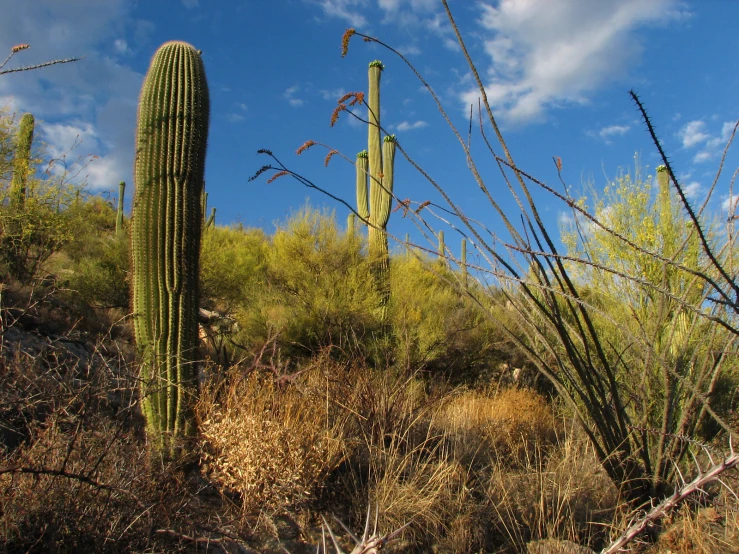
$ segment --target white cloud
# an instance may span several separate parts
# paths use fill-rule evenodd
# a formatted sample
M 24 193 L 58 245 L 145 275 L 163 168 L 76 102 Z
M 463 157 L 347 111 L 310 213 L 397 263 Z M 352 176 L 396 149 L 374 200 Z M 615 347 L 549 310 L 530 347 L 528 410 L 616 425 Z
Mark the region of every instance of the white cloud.
M 230 113 L 227 117 L 230 122 L 234 123 L 239 122 L 244 120 L 245 118 L 242 114 L 238 113 Z
M 605 127 L 600 130 L 598 134 L 602 139 L 606 140 L 613 136 L 617 136 L 623 135 L 630 130 L 630 126 L 626 125 L 610 125 L 612 126 Z
M 402 46 L 398 48 L 398 51 L 405 56 L 411 56 L 418 55 L 422 52 L 420 48 L 414 45 L 410 45 L 406 46 Z
M 710 135 L 705 132 L 706 126 L 704 121 L 700 120 L 695 120 L 688 123 L 679 131 L 678 136 L 681 138 L 683 147 L 688 148 L 706 141 L 710 138 Z
M 573 102 L 582 103 L 587 101 L 589 94 L 611 81 L 624 76 L 630 64 L 638 60 L 641 48 L 634 32 L 640 25 L 662 23 L 676 15 L 671 10 L 678 0 L 620 0 L 616 2 L 584 0 L 500 0 L 493 5 L 479 1 L 480 23 L 484 31 L 484 48 L 492 62 L 487 71 L 486 92 L 491 103 L 506 120 L 523 122 L 542 117 L 547 108 Z M 472 90 L 461 95 L 465 107 L 476 102 L 480 91 Z
M 688 199 L 696 199 L 702 191 L 702 186 L 696 180 L 687 184 L 682 185 L 683 192 Z
M 383 10 L 391 12 L 397 11 L 403 7 L 409 7 L 411 10 L 423 12 L 432 10 L 437 4 L 436 0 L 378 0 L 378 4 Z
M 78 183 L 85 183 L 92 189 L 111 189 L 117 183 L 124 179 L 128 169 L 124 167 L 124 160 L 114 155 L 102 155 L 97 153 L 106 150 L 94 127 L 90 123 L 76 122 L 49 124 L 42 123 L 39 127 L 42 136 L 47 144 L 47 152 L 52 161 L 50 169 L 51 174 Z
M 195 8 L 199 6 L 199 0 L 182 0 L 182 3 L 185 7 L 186 8 L 190 10 Z
M 15 79 L 0 79 L 0 98 L 13 98 L 13 108 L 18 112 L 29 111 L 35 115 L 50 155 L 61 155 L 69 149 L 78 133 L 82 142 L 66 159 L 69 164 L 79 157 L 96 156 L 78 177 L 81 181 L 86 175 L 92 188 L 109 188 L 122 180 L 130 181 L 133 166 L 134 134 L 137 100 L 143 76 L 117 61 L 119 54 L 131 52 L 131 46 L 151 48 L 149 38 L 154 26 L 149 22 L 133 20 L 130 15 L 133 5 L 126 0 L 71 0 L 63 3 L 56 0 L 36 0 L 32 2 L 14 2 L 6 8 L 0 21 L 0 51 L 8 51 L 13 44 L 23 42 L 30 44 L 31 48 L 16 55 L 14 61 L 19 65 L 28 65 L 70 56 L 84 56 L 84 60 L 17 75 Z M 122 37 L 114 41 L 110 37 Z
M 299 107 L 304 104 L 304 100 L 295 96 L 301 89 L 299 85 L 295 85 L 285 90 L 283 96 L 288 102 L 292 107 Z
M 574 226 L 575 222 L 575 218 L 571 212 L 558 212 L 558 223 L 561 228 L 569 229 Z
M 116 51 L 122 54 L 129 52 L 127 41 L 123 39 L 118 39 L 114 41 L 114 47 Z
M 404 121 L 396 125 L 395 128 L 398 132 L 403 132 L 423 128 L 429 124 L 427 122 L 420 120 L 415 122 L 411 123 L 407 121 Z
M 730 215 L 733 215 L 736 210 L 737 206 L 739 203 L 739 194 L 735 194 L 729 196 L 723 200 L 721 206 L 724 211 L 729 212 Z
M 685 125 L 677 134 L 681 140 L 684 148 L 688 148 L 700 145 L 703 147 L 694 155 L 693 163 L 703 163 L 717 158 L 728 142 L 734 129 L 736 122 L 732 121 L 723 122 L 720 133 L 714 135 L 710 133 L 705 122 L 701 120 L 694 120 Z
M 326 16 L 334 17 L 345 20 L 349 24 L 354 27 L 365 27 L 367 24 L 367 18 L 361 13 L 368 5 L 368 0 L 317 0 L 316 2 L 321 8 Z
M 319 91 L 319 92 L 323 99 L 336 102 L 337 101 L 346 94 L 346 90 L 343 88 L 336 88 L 338 89 L 328 90 L 324 89 Z
M 699 152 L 695 155 L 693 159 L 693 163 L 703 163 L 709 161 L 713 158 L 713 154 L 711 152 L 707 151 L 704 150 Z

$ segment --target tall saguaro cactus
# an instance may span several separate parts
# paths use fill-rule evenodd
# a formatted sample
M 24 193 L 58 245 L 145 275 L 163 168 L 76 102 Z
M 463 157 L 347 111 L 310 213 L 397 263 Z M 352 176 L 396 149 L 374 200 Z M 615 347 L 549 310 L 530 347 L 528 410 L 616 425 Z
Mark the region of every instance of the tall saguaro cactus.
M 26 186 L 30 168 L 30 158 L 35 126 L 35 120 L 33 114 L 27 113 L 21 117 L 18 130 L 13 175 L 11 183 L 11 202 L 20 208 L 24 205 L 26 197 Z
M 126 184 L 122 180 L 119 184 L 119 190 L 117 210 L 116 219 L 116 236 L 121 236 L 124 231 L 123 225 L 124 207 L 124 200 L 125 190 Z
M 394 134 L 381 138 L 380 115 L 380 80 L 384 65 L 379 61 L 374 61 L 369 64 L 368 76 L 369 82 L 367 99 L 368 111 L 368 149 L 357 154 L 357 206 L 359 215 L 368 221 L 369 251 L 372 262 L 372 277 L 380 298 L 381 318 L 385 318 L 390 294 L 389 283 L 389 249 L 386 231 L 391 209 L 394 175 L 394 162 L 396 143 Z M 367 192 L 367 184 L 369 180 L 369 196 Z
M 137 345 L 142 359 L 142 404 L 149 436 L 166 457 L 177 452 L 177 440 L 195 434 L 193 404 L 197 392 L 198 308 L 198 283 L 199 255 L 202 227 L 202 193 L 209 120 L 209 95 L 204 65 L 199 52 L 185 42 L 170 42 L 161 46 L 154 55 L 143 84 L 139 103 L 135 163 L 135 194 L 132 221 L 133 295 L 134 326 Z

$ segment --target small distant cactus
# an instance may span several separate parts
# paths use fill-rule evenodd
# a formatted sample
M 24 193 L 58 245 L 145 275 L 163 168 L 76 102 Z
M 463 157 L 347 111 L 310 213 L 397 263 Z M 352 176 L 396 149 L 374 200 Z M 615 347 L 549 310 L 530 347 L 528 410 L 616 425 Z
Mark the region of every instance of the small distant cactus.
M 194 436 L 196 429 L 193 407 L 197 392 L 198 332 L 198 288 L 199 254 L 202 229 L 202 196 L 209 121 L 209 95 L 204 65 L 200 56 L 192 46 L 183 42 L 168 42 L 157 50 L 144 80 L 139 102 L 135 162 L 135 194 L 132 218 L 133 298 L 134 326 L 137 346 L 141 357 L 142 405 L 149 437 L 166 457 L 178 453 L 177 439 Z
M 207 220 L 205 225 L 206 229 L 210 228 L 215 225 L 216 212 L 216 208 L 212 206 L 210 215 Z
M 460 263 L 462 272 L 463 284 L 466 287 L 468 283 L 467 251 L 467 242 L 464 237 L 461 242 L 461 246 Z
M 125 190 L 126 184 L 122 180 L 119 184 L 119 192 L 117 209 L 116 220 L 116 236 L 122 236 L 124 232 L 123 222 L 124 216 L 124 200 Z
M 21 117 L 19 125 L 14 163 L 13 175 L 10 188 L 11 192 L 11 202 L 18 207 L 22 207 L 25 202 L 27 191 L 27 180 L 30 170 L 30 158 L 35 126 L 35 120 L 33 114 L 27 113 Z
M 445 262 L 446 256 L 445 238 L 443 230 L 440 230 L 437 235 L 438 239 L 438 251 L 439 259 Z

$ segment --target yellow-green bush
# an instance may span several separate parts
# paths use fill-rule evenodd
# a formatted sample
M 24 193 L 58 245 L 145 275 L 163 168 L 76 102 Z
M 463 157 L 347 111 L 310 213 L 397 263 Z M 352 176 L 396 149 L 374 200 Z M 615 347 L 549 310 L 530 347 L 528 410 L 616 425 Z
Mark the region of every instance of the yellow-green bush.
M 415 367 L 422 365 L 430 370 L 442 372 L 455 379 L 478 377 L 497 365 L 502 338 L 490 322 L 473 303 L 452 285 L 455 278 L 446 266 L 432 263 L 412 256 L 398 256 L 391 261 L 391 295 L 390 318 L 393 326 L 398 363 L 407 367 Z
M 266 255 L 265 286 L 258 293 L 256 302 L 240 312 L 240 316 L 250 321 L 251 333 L 260 333 L 263 338 L 277 335 L 281 346 L 289 353 L 304 355 L 317 352 L 328 346 L 350 349 L 371 338 L 380 325 L 374 312 L 378 302 L 370 284 L 369 269 L 360 239 L 340 232 L 332 213 L 305 208 L 295 214 L 274 233 Z
M 233 227 L 211 226 L 203 233 L 200 266 L 201 298 L 213 303 L 225 311 L 229 311 L 237 307 L 244 308 L 255 304 L 263 286 L 269 240 L 262 230 L 254 229 L 244 230 Z

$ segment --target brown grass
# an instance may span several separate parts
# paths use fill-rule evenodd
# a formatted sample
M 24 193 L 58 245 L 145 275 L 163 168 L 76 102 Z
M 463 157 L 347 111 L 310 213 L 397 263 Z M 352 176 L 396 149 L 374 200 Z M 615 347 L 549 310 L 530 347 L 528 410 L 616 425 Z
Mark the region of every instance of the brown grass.
M 512 469 L 503 464 L 494 465 L 487 484 L 486 495 L 489 507 L 495 514 L 492 523 L 503 540 L 523 550 L 528 541 L 548 538 L 567 540 L 591 546 L 601 546 L 618 506 L 618 492 L 601 467 L 588 441 L 568 433 L 560 441 L 547 459 L 543 456 L 532 455 L 523 467 Z
M 487 391 L 475 391 L 463 390 L 446 401 L 434 417 L 434 426 L 447 434 L 454 445 L 457 457 L 468 462 L 476 459 L 485 465 L 493 462 L 517 465 L 528 463 L 530 455 L 543 453 L 555 442 L 557 433 L 556 422 L 552 408 L 543 396 L 529 389 L 509 388 L 495 395 Z
M 273 376 L 254 372 L 244 377 L 234 373 L 228 376 L 226 382 L 204 389 L 198 408 L 203 442 L 203 467 L 205 472 L 220 485 L 239 493 L 244 513 L 274 512 L 287 508 L 293 508 L 311 498 L 324 479 L 342 460 L 344 449 L 342 431 L 343 419 L 332 419 L 332 404 L 305 385 L 305 375 L 300 384 L 277 385 Z

